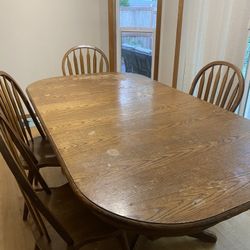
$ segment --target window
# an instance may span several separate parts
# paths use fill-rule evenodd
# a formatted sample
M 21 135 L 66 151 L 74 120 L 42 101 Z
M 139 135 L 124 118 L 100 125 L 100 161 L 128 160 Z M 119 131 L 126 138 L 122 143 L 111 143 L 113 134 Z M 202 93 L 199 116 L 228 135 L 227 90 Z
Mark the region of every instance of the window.
M 244 77 L 245 79 L 247 75 L 248 66 L 249 66 L 250 50 L 250 35 L 248 38 L 246 53 L 245 54 L 243 66 L 242 73 Z
M 250 30 L 248 38 L 246 51 L 243 64 L 242 73 L 245 79 L 245 92 L 246 92 L 243 96 L 242 100 L 243 112 L 244 117 L 250 119 L 250 65 L 249 67 L 250 61 Z M 240 111 L 240 114 L 242 114 L 242 111 Z
M 157 0 L 120 0 L 119 13 L 119 18 L 120 22 L 118 34 L 120 37 L 121 52 L 120 53 L 120 64 L 121 72 L 131 72 L 141 74 L 151 78 L 153 56 L 155 35 L 156 24 L 157 8 Z

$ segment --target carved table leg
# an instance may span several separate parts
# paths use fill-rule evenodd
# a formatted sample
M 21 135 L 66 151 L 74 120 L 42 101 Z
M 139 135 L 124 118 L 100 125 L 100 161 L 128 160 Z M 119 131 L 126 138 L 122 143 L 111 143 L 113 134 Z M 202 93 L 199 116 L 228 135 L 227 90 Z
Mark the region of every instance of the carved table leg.
M 196 238 L 204 242 L 211 243 L 216 243 L 217 239 L 216 235 L 210 232 L 204 231 L 201 232 L 196 234 L 188 235 L 191 237 Z

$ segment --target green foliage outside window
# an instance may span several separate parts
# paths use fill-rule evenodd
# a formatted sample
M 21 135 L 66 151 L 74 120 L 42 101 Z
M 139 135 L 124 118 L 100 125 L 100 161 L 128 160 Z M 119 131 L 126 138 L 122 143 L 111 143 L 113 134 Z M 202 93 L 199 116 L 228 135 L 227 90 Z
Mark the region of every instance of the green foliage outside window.
M 120 6 L 129 6 L 129 0 L 120 0 Z

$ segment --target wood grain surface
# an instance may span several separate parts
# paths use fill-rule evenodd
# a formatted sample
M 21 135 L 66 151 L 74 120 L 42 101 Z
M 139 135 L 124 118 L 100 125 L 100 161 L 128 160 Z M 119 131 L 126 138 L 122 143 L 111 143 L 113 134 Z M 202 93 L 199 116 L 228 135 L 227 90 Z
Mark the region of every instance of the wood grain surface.
M 67 176 L 73 188 L 84 201 L 103 214 L 126 221 L 132 225 L 150 226 L 154 228 L 161 228 L 202 226 L 206 227 L 245 211 L 250 208 L 250 122 L 232 113 L 139 75 L 129 74 L 108 73 L 100 75 L 52 78 L 35 82 L 28 87 L 27 92 L 57 152 Z

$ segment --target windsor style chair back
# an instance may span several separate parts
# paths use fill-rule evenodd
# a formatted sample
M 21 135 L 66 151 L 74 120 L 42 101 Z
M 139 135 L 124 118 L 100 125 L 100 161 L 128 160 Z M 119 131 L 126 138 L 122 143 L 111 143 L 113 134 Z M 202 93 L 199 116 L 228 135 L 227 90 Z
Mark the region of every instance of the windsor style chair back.
M 40 166 L 59 166 L 59 163 L 50 143 L 47 138 L 46 134 L 25 94 L 15 80 L 7 73 L 3 71 L 0 71 L 0 108 L 2 112 L 12 127 L 23 141 L 25 143 L 28 145 L 38 161 Z M 33 136 L 31 127 L 30 123 L 32 122 L 37 130 L 40 136 Z
M 62 71 L 64 76 L 69 75 L 77 75 L 88 74 L 97 73 L 108 72 L 109 70 L 109 63 L 107 58 L 104 52 L 100 49 L 96 47 L 92 46 L 84 45 L 79 45 L 81 46 L 76 46 L 68 50 L 65 54 L 62 60 Z
M 15 80 L 8 74 L 6 72 L 0 71 L 0 106 L 2 111 L 13 127 L 18 133 L 25 143 L 30 144 L 34 140 L 31 129 L 29 123 L 29 117 L 32 119 L 36 127 L 39 132 L 41 137 L 45 139 L 46 137 L 45 133 L 36 116 L 27 98 Z M 25 113 L 28 112 L 28 115 Z
M 244 90 L 244 79 L 241 72 L 239 68 L 232 64 L 228 62 L 222 61 L 215 61 L 208 64 L 201 69 L 195 77 L 192 83 L 191 88 L 189 94 L 197 96 L 200 99 L 216 105 L 229 111 L 234 112 L 238 106 L 242 98 Z

